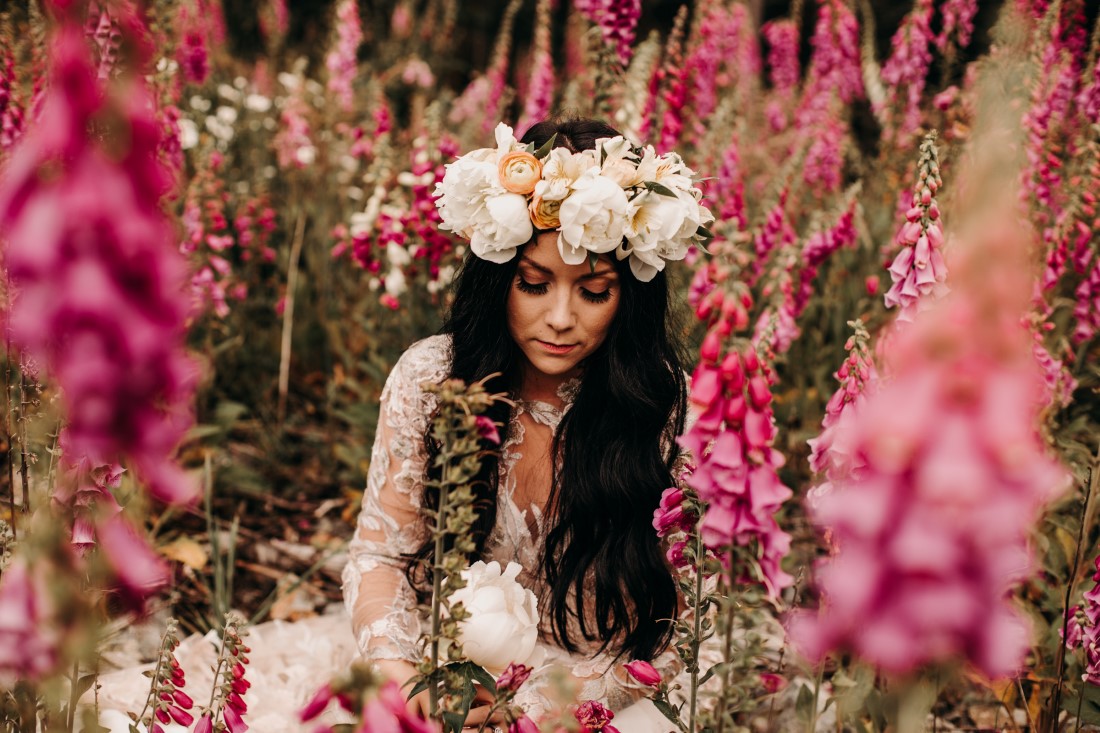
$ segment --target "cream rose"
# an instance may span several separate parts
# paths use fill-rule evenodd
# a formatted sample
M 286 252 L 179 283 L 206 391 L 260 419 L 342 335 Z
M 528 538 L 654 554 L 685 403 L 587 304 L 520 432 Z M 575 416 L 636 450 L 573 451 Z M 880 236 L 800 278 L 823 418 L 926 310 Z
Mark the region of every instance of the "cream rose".
M 500 675 L 510 663 L 525 664 L 535 655 L 539 621 L 536 596 L 516 580 L 522 568 L 518 563 L 511 563 L 502 571 L 499 563 L 478 561 L 461 574 L 468 584 L 451 595 L 451 603 L 461 602 L 470 616 L 459 624 L 459 639 L 466 657 L 494 675 Z
M 512 193 L 525 195 L 533 192 L 537 182 L 541 179 L 542 166 L 539 160 L 533 155 L 524 151 L 513 151 L 502 156 L 498 164 L 498 173 L 501 186 L 506 190 Z
M 612 180 L 601 175 L 593 168 L 574 183 L 572 194 L 562 202 L 559 211 L 561 233 L 558 244 L 563 261 L 571 265 L 583 263 L 589 253 L 604 253 L 613 251 L 621 245 L 626 225 L 626 216 L 629 204 L 625 191 Z
M 533 223 L 538 229 L 547 230 L 555 229 L 560 226 L 559 212 L 561 204 L 561 200 L 544 199 L 536 193 L 529 205 L 529 212 Z

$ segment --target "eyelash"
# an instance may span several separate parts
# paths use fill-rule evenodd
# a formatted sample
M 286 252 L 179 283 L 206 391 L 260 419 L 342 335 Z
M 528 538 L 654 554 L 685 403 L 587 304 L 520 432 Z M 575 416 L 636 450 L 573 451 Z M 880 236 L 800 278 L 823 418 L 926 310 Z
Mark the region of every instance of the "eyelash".
M 516 286 L 521 291 L 533 295 L 544 295 L 548 290 L 548 284 L 544 283 L 536 284 L 527 282 L 522 276 L 517 277 Z M 611 288 L 609 287 L 603 291 L 598 293 L 594 293 L 585 289 L 581 288 L 581 296 L 586 300 L 593 303 L 604 303 L 610 300 L 611 294 Z

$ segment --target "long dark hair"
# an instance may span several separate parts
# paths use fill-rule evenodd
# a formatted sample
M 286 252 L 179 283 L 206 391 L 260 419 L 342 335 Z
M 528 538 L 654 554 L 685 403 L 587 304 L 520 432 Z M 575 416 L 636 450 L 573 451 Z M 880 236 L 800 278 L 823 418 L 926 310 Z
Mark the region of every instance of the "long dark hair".
M 616 261 L 621 292 L 618 308 L 604 343 L 586 360 L 580 388 L 554 435 L 552 450 L 557 460 L 546 510 L 552 520 L 540 561 L 547 588 L 542 611 L 548 610 L 555 639 L 565 649 L 577 653 L 580 640 L 569 629 L 574 618 L 583 640 L 637 659 L 652 659 L 669 644 L 678 601 L 675 584 L 650 521 L 662 491 L 672 483 L 671 469 L 679 452 L 672 439 L 683 431 L 686 405 L 683 357 L 671 319 L 668 283 L 664 271 L 645 284 L 632 275 L 626 261 Z M 516 392 L 519 386 L 521 355 L 508 332 L 507 299 L 516 277 L 518 257 L 500 265 L 469 255 L 456 279 L 453 306 L 441 331 L 453 337 L 452 377 L 472 381 L 499 374 L 486 385 L 492 391 Z M 595 140 L 620 134 L 602 122 L 582 119 L 550 119 L 532 126 L 521 141 L 541 146 L 556 134 L 555 145 L 574 152 L 595 148 Z M 486 450 L 476 490 L 479 513 L 474 530 L 475 558 L 480 557 L 496 520 L 500 454 Z M 432 557 L 433 547 L 427 542 L 408 560 L 407 573 L 415 588 L 424 589 L 423 561 Z M 512 408 L 499 402 L 488 415 L 508 429 Z M 435 506 L 438 498 L 426 491 L 424 505 Z M 439 451 L 427 438 L 429 456 Z

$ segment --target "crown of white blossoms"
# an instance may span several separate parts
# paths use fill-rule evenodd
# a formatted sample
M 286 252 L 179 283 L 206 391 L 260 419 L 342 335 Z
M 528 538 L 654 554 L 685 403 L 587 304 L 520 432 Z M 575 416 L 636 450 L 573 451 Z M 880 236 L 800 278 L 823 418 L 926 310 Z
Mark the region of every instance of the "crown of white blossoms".
M 621 136 L 597 140 L 595 149 L 576 153 L 553 147 L 554 137 L 537 150 L 516 140 L 510 127 L 501 122 L 495 132 L 497 147 L 474 150 L 446 166 L 445 175 L 434 191 L 443 229 L 453 231 L 470 241 L 474 255 L 496 263 L 508 262 L 539 231 L 559 231 L 558 248 L 564 262 L 573 265 L 612 251 L 619 260 L 628 259 L 631 270 L 640 281 L 649 281 L 671 260 L 682 260 L 692 245 L 703 245 L 712 235 L 707 227 L 715 218 L 700 202 L 703 193 L 694 183 L 694 173 L 675 152 L 657 155 L 652 146 L 636 147 Z

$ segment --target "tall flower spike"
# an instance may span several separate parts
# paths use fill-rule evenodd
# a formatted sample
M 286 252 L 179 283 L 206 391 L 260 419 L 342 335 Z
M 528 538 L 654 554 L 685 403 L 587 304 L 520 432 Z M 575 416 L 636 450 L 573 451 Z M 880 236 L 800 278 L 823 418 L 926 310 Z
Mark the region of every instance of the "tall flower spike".
M 353 86 L 358 66 L 358 50 L 363 38 L 358 6 L 358 0 L 340 0 L 336 10 L 336 41 L 326 58 L 326 66 L 329 72 L 328 89 L 334 94 L 344 112 L 350 112 L 353 104 Z
M 641 0 L 577 0 L 575 4 L 583 16 L 599 28 L 603 40 L 614 52 L 621 64 L 625 66 L 630 62 L 637 24 L 641 14 Z
M 797 615 L 789 622 L 791 638 L 814 661 L 833 650 L 847 650 L 891 673 L 907 673 L 921 666 L 966 658 L 991 678 L 1014 673 L 1030 646 L 1026 621 L 1011 605 L 1009 589 L 1027 575 L 1030 563 L 1029 535 L 1043 505 L 1066 486 L 1067 473 L 1049 456 L 1037 429 L 1041 378 L 1031 353 L 1030 336 L 1020 323 L 1032 289 L 1027 242 L 1022 242 L 1011 216 L 990 220 L 966 242 L 965 261 L 958 262 L 958 290 L 916 318 L 912 327 L 896 332 L 889 354 L 891 377 L 857 410 L 846 410 L 838 418 L 833 446 L 842 443 L 859 468 L 832 482 L 832 490 L 810 506 L 812 521 L 829 534 L 836 553 L 817 569 L 821 605 L 817 615 Z
M 931 20 L 934 10 L 933 0 L 916 0 L 913 9 L 906 15 L 891 42 L 894 52 L 883 66 L 881 76 L 887 87 L 885 99 L 872 107 L 883 126 L 883 140 L 907 148 L 921 126 L 922 99 L 932 58 L 931 48 L 934 38 L 931 28 Z
M 517 131 L 521 137 L 534 123 L 544 118 L 550 110 L 553 100 L 555 79 L 552 52 L 552 0 L 538 0 L 536 11 L 536 23 L 534 45 L 531 66 L 531 74 L 522 116 L 517 126 Z
M 940 298 L 947 292 L 946 280 L 947 270 L 942 253 L 944 238 L 939 209 L 935 196 L 941 185 L 935 131 L 931 131 L 921 144 L 917 167 L 919 179 L 914 190 L 913 205 L 906 213 L 906 222 L 899 231 L 895 242 L 902 247 L 888 269 L 894 283 L 885 295 L 886 307 L 900 307 L 899 320 L 910 321 L 921 305 L 929 296 Z
M 125 94 L 100 94 L 82 27 L 74 17 L 63 16 L 52 42 L 52 78 L 38 123 L 8 164 L 0 184 L 0 225 L 7 239 L 5 262 L 17 295 L 7 316 L 12 342 L 48 367 L 64 398 L 72 456 L 88 456 L 96 464 L 113 462 L 123 455 L 155 497 L 166 501 L 189 502 L 198 489 L 172 459 L 172 453 L 190 425 L 195 366 L 184 352 L 184 325 L 188 305 L 183 290 L 186 264 L 172 246 L 173 227 L 159 204 L 173 182 L 158 158 L 159 127 L 141 77 L 130 78 Z M 92 120 L 114 119 L 114 128 L 93 130 Z M 102 114 L 110 106 L 115 115 Z

